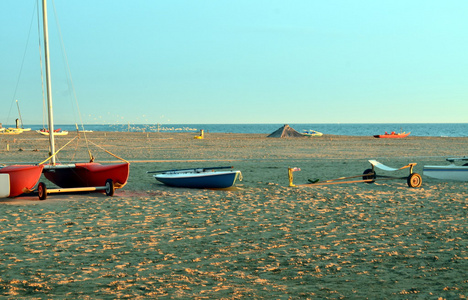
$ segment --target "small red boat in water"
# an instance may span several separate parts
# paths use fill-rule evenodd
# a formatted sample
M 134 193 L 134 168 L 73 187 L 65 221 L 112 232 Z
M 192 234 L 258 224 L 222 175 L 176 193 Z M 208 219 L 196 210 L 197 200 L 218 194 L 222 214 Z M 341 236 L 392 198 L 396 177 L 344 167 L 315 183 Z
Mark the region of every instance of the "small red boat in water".
M 397 133 L 393 132 L 389 134 L 386 132 L 385 134 L 381 135 L 374 135 L 375 138 L 403 138 L 408 136 L 411 132 L 405 133 L 407 132 Z
M 9 191 L 8 195 L 3 195 L 10 197 L 15 197 L 25 193 L 31 192 L 39 180 L 43 169 L 43 165 L 12 165 L 0 168 L 0 174 L 9 174 Z

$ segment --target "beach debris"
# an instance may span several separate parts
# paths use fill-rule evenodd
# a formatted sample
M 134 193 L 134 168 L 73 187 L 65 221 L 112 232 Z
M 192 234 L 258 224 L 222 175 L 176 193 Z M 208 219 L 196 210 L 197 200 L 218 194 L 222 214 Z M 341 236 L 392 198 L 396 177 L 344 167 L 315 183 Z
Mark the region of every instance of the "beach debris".
M 194 139 L 204 139 L 204 130 L 202 129 L 201 128 L 200 133 L 199 135 L 194 137 Z
M 300 171 L 301 171 L 301 169 L 296 167 L 291 168 L 290 166 L 288 169 L 289 186 L 292 187 L 296 186 L 293 183 L 293 172 Z

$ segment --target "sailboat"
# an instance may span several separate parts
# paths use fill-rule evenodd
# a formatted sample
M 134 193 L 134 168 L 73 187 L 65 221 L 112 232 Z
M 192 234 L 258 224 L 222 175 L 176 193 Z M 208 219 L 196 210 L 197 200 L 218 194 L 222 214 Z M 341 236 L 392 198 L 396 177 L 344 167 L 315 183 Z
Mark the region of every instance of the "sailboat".
M 64 135 L 68 135 L 68 131 L 61 130 L 60 128 L 53 131 L 53 135 L 58 135 L 62 136 Z M 49 134 L 50 136 L 49 130 L 45 128 L 43 128 L 39 130 L 36 130 L 37 133 L 48 136 Z
M 43 173 L 47 179 L 63 189 L 47 190 L 44 183 L 40 183 L 38 187 L 39 195 L 40 199 L 45 199 L 47 193 L 58 192 L 105 190 L 107 195 L 113 195 L 114 189 L 123 187 L 127 182 L 129 174 L 129 162 L 109 164 L 104 165 L 99 163 L 94 162 L 92 156 L 90 162 L 84 163 L 60 164 L 56 162 L 57 151 L 55 149 L 55 134 L 49 134 L 49 144 L 51 156 L 49 158 L 49 163 L 44 165 Z M 44 47 L 46 82 L 48 128 L 49 132 L 54 132 L 53 108 L 52 101 L 52 88 L 49 53 L 48 29 L 47 18 L 47 0 L 42 0 Z
M 23 132 L 21 129 L 11 128 L 3 128 L 0 130 L 2 134 L 9 135 L 17 135 Z
M 19 119 L 16 119 L 16 127 L 2 128 L 0 128 L 0 132 L 4 134 L 15 135 L 22 133 L 26 131 L 30 131 L 32 129 L 30 128 L 24 128 L 24 126 L 23 124 L 20 110 L 18 100 L 16 100 L 17 110 L 18 108 Z M 21 128 L 20 126 L 19 124 L 21 124 Z
M 0 128 L 0 132 L 1 132 L 4 134 L 12 135 L 16 135 L 22 133 L 26 131 L 30 131 L 31 129 L 32 128 L 27 128 L 19 127 L 18 122 L 20 120 L 16 119 L 16 127 L 2 128 Z
M 31 131 L 31 128 L 24 128 L 24 124 L 23 123 L 20 109 L 18 100 L 16 100 L 17 109 L 18 111 L 19 119 L 16 119 L 16 128 L 8 128 L 11 130 L 15 131 L 19 131 L 21 133 L 27 131 Z M 20 128 L 19 123 L 21 123 L 21 127 Z

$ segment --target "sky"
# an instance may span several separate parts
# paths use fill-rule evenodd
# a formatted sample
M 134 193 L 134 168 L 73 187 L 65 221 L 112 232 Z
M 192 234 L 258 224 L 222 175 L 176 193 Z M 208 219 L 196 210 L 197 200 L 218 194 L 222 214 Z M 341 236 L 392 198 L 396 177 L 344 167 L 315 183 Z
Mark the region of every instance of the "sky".
M 49 0 L 48 6 L 54 117 L 56 124 L 146 124 L 339 123 L 468 123 L 468 17 L 468 1 L 376 0 L 290 0 L 190 0 L 153 1 L 145 0 Z M 35 0 L 1 0 L 0 5 L 0 55 L 1 59 L 0 78 L 0 122 L 12 124 L 18 115 L 17 99 L 24 124 L 42 124 L 44 118 L 39 58 L 38 25 Z M 56 23 L 57 18 L 65 52 L 61 48 L 60 36 Z M 68 69 L 72 80 L 67 79 Z

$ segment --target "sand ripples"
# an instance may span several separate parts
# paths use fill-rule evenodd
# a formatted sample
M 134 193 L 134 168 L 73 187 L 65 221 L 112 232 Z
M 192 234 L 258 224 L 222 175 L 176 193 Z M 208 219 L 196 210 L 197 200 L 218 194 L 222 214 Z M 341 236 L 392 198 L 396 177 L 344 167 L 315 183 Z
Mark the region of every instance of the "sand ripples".
M 118 197 L 108 198 L 94 195 L 73 197 L 61 205 L 9 206 L 2 208 L 0 248 L 3 254 L 0 259 L 3 269 L 0 284 L 3 296 L 33 296 L 86 297 L 91 294 L 97 297 L 154 297 L 159 296 L 212 298 L 283 297 L 337 298 L 352 295 L 359 297 L 377 297 L 383 293 L 389 297 L 413 294 L 421 297 L 466 295 L 468 262 L 466 217 L 467 205 L 464 196 L 455 193 L 445 200 L 441 200 L 438 191 L 430 189 L 410 190 L 404 188 L 393 190 L 386 185 L 373 187 L 355 185 L 348 187 L 320 188 L 312 190 L 308 188 L 264 187 L 228 191 L 169 190 L 143 193 L 121 190 Z

